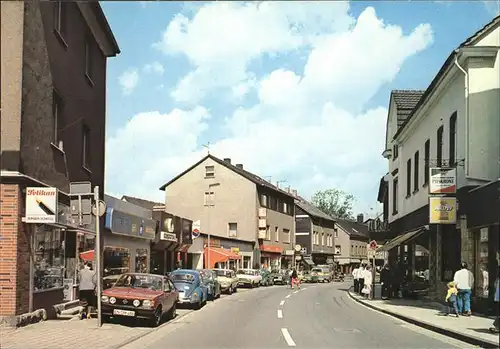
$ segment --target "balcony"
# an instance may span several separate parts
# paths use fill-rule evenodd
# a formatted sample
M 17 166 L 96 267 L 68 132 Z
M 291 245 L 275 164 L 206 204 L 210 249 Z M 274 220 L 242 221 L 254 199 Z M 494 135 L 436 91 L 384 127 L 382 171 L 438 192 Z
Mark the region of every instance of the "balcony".
M 378 218 L 377 219 L 371 220 L 368 225 L 368 229 L 369 235 L 371 240 L 375 240 L 378 242 L 380 242 L 389 238 L 388 234 L 389 234 L 390 230 L 389 223 L 385 220 L 383 221 Z

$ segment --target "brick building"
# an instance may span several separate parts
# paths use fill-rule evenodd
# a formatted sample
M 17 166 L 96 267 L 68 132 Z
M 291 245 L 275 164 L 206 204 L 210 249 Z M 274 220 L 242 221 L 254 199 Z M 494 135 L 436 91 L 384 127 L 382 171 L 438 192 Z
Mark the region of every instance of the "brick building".
M 107 58 L 117 56 L 119 48 L 98 2 L 45 2 L 34 0 L 25 2 L 1 1 L 1 118 L 0 253 L 0 319 L 10 323 L 18 315 L 44 307 L 50 316 L 52 305 L 74 296 L 63 293 L 63 280 L 73 280 L 75 294 L 77 289 L 78 252 L 93 247 L 94 236 L 91 226 L 77 227 L 69 221 L 69 182 L 88 181 L 100 187 L 102 197 L 104 190 L 104 161 Z M 58 188 L 54 224 L 24 224 L 26 187 Z

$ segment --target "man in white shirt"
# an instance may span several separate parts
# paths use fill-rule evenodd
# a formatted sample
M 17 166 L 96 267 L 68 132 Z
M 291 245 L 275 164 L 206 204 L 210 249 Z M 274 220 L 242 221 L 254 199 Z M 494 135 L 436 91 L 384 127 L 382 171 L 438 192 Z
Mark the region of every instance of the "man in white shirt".
M 359 276 L 358 278 L 359 269 L 357 265 L 352 272 L 354 283 L 354 291 L 355 293 L 359 293 Z
M 364 273 L 365 269 L 364 265 L 361 265 L 358 271 L 358 274 L 359 294 L 362 294 L 362 292 L 361 292 L 364 286 Z
M 461 269 L 455 272 L 454 278 L 454 282 L 458 291 L 458 295 L 457 300 L 458 310 L 459 314 L 466 316 L 471 316 L 471 310 L 470 303 L 474 281 L 474 277 L 472 273 L 468 270 L 468 266 L 466 262 L 461 262 Z

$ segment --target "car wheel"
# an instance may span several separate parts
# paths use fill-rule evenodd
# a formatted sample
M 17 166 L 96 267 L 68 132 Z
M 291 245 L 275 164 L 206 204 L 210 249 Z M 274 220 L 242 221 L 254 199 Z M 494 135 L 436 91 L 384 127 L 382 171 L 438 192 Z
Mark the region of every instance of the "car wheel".
M 228 294 L 231 295 L 233 292 L 232 286 L 230 286 L 228 290 Z
M 168 316 L 170 320 L 176 319 L 175 318 L 177 315 L 176 308 L 176 304 L 175 302 L 170 310 L 169 314 Z
M 157 327 L 161 324 L 162 320 L 162 310 L 160 305 L 155 311 L 151 320 L 151 323 L 153 327 Z

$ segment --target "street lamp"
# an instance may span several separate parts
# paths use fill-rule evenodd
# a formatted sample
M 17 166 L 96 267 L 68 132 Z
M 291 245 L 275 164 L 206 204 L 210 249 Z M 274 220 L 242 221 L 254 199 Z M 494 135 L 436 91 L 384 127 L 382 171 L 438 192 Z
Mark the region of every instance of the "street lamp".
M 207 233 L 208 237 L 207 240 L 208 244 L 207 263 L 207 269 L 210 269 L 210 251 L 211 245 L 210 220 L 210 208 L 211 206 L 215 207 L 215 194 L 213 197 L 214 199 L 212 203 L 212 188 L 219 186 L 220 186 L 220 183 L 213 183 L 208 185 L 208 190 L 207 211 L 208 209 L 207 216 Z

